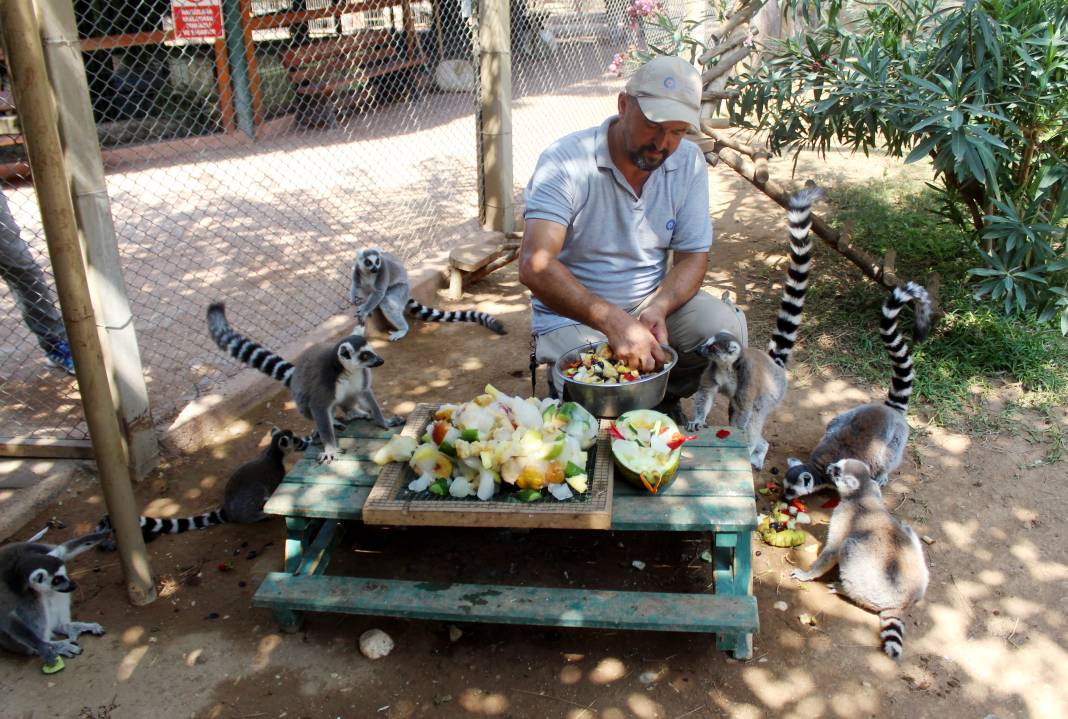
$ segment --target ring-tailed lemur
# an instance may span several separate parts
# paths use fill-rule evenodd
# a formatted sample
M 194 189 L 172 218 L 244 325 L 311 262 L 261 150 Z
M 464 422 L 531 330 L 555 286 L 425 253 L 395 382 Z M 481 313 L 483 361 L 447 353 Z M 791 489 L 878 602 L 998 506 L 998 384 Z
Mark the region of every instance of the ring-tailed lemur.
M 861 607 L 878 613 L 880 618 L 880 636 L 884 652 L 895 660 L 902 655 L 904 636 L 904 612 L 923 598 L 929 581 L 929 574 L 920 540 L 911 527 L 892 516 L 886 508 L 879 488 L 865 463 L 854 459 L 844 459 L 830 464 L 826 470 L 842 498 L 831 514 L 826 543 L 809 571 L 794 570 L 790 576 L 802 581 L 810 581 L 822 575 L 838 564 L 840 581 L 834 591 L 844 595 Z
M 783 399 L 787 388 L 787 374 L 785 368 L 796 340 L 804 304 L 812 258 L 812 246 L 809 236 L 811 225 L 811 208 L 814 201 L 824 195 L 820 189 L 812 187 L 801 190 L 790 197 L 788 214 L 790 243 L 788 273 L 783 288 L 776 328 L 769 341 L 766 353 L 754 348 L 743 348 L 741 342 L 730 332 L 721 332 L 703 342 L 695 351 L 711 361 L 701 377 L 699 389 L 695 395 L 695 416 L 687 425 L 687 430 L 693 432 L 702 428 L 718 394 L 722 393 L 729 398 L 729 423 L 746 429 L 751 465 L 761 470 L 769 446 L 762 433 L 766 418 Z
M 503 324 L 490 314 L 474 310 L 444 311 L 423 305 L 411 297 L 411 287 L 407 273 L 401 261 L 393 255 L 382 250 L 373 248 L 359 251 L 352 268 L 349 298 L 352 303 L 358 306 L 357 317 L 361 324 L 366 322 L 376 308 L 381 310 L 387 322 L 397 330 L 388 335 L 391 342 L 404 338 L 409 328 L 404 314 L 427 321 L 438 322 L 473 322 L 481 324 L 497 334 L 507 334 Z
M 350 335 L 335 343 L 326 342 L 307 348 L 293 364 L 233 330 L 226 320 L 224 303 L 215 303 L 208 307 L 207 318 L 210 334 L 219 347 L 240 361 L 247 364 L 289 387 L 300 414 L 316 422 L 316 436 L 323 442 L 324 450 L 318 456 L 319 462 L 331 462 L 339 453 L 334 426 L 344 427 L 344 422 L 362 418 L 370 418 L 381 427 L 388 428 L 403 424 L 404 418 L 384 416 L 372 392 L 370 368 L 382 365 L 384 360 L 372 350 L 364 336 Z M 335 413 L 338 408 L 345 413 L 342 422 L 338 422 Z
M 0 547 L 0 647 L 16 653 L 42 656 L 47 666 L 53 664 L 59 656 L 74 657 L 83 651 L 76 641 L 81 634 L 90 633 L 99 636 L 105 632 L 100 624 L 71 621 L 71 594 L 77 586 L 68 576 L 66 565 L 67 561 L 89 549 L 107 536 L 107 532 L 94 532 L 56 546 L 31 541 L 15 543 Z M 54 641 L 55 634 L 63 635 L 66 639 Z
M 222 505 L 212 511 L 181 518 L 157 518 L 141 516 L 139 522 L 145 543 L 151 542 L 162 534 L 176 534 L 226 523 L 250 524 L 268 518 L 263 511 L 264 505 L 284 478 L 286 470 L 284 460 L 291 452 L 305 449 L 308 445 L 306 438 L 296 438 L 290 430 L 272 428 L 270 443 L 260 456 L 238 467 L 229 478 L 224 489 L 224 499 Z M 110 516 L 104 515 L 97 527 L 97 531 L 111 531 Z M 100 547 L 109 552 L 115 548 L 114 541 L 108 538 Z
M 880 318 L 880 335 L 893 363 L 893 373 L 887 399 L 882 403 L 868 403 L 846 411 L 831 420 L 822 439 L 812 452 L 808 462 L 804 463 L 795 458 L 788 458 L 789 467 L 784 479 L 784 497 L 788 500 L 833 486 L 824 470 L 830 463 L 840 459 L 853 458 L 866 463 L 880 486 L 885 485 L 891 472 L 900 464 L 909 433 L 906 413 L 913 386 L 914 372 L 910 349 L 898 327 L 897 318 L 904 305 L 911 301 L 915 307 L 914 341 L 922 342 L 930 330 L 930 300 L 926 290 L 914 283 L 909 282 L 895 287 L 882 306 Z

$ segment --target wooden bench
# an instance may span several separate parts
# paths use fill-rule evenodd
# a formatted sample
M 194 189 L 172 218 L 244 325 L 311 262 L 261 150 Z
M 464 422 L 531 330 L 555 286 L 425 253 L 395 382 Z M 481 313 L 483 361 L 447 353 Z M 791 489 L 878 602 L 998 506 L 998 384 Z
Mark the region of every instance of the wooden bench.
M 369 458 L 394 432 L 357 420 L 339 434 L 339 446 L 347 451 L 329 465 L 318 465 L 314 448 L 294 466 L 267 503 L 264 511 L 285 517 L 287 531 L 283 571 L 269 574 L 253 597 L 252 605 L 269 608 L 283 631 L 298 631 L 308 611 L 451 621 L 668 631 L 689 631 L 715 634 L 717 647 L 744 659 L 752 656 L 752 635 L 758 628 L 757 603 L 751 592 L 751 535 L 757 520 L 749 458 L 740 432 L 718 439 L 716 426 L 702 430 L 697 441 L 686 443 L 679 477 L 663 492 L 653 497 L 623 482 L 615 482 L 611 530 L 645 532 L 704 532 L 712 561 L 713 593 L 646 592 L 557 588 L 326 575 L 331 556 L 347 521 L 361 521 L 363 506 L 380 469 Z
M 384 29 L 360 30 L 355 34 L 315 40 L 282 53 L 281 61 L 298 97 L 296 120 L 298 125 L 308 127 L 333 126 L 349 109 L 358 105 L 392 100 L 396 90 L 412 91 L 415 87 L 414 70 L 425 63 L 418 45 L 406 41 L 407 34 Z M 377 78 L 386 78 L 373 82 Z
M 518 254 L 518 242 L 506 239 L 500 233 L 497 238 L 460 245 L 452 249 L 449 257 L 449 286 L 446 293 L 447 299 L 458 300 L 462 298 L 465 286 L 469 286 L 495 270 L 500 268 L 515 260 Z

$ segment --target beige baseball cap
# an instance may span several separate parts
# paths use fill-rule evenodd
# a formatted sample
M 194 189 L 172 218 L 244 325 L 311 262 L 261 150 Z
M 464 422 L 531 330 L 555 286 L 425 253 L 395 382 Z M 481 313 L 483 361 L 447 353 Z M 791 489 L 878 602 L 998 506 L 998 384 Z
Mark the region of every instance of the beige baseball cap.
M 657 56 L 641 66 L 625 85 L 625 93 L 636 98 L 643 114 L 651 121 L 659 123 L 673 121 L 686 122 L 696 131 L 700 130 L 701 77 L 697 69 L 681 58 L 673 56 Z

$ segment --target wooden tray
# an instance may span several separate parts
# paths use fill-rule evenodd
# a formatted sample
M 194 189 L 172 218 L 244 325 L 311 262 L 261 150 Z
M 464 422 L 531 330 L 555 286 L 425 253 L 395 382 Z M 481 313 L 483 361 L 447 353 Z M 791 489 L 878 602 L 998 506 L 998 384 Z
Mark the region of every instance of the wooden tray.
M 485 501 L 472 496 L 464 499 L 448 498 L 423 499 L 409 496 L 408 484 L 417 477 L 406 461 L 390 463 L 382 469 L 363 507 L 362 518 L 366 524 L 534 528 L 610 529 L 613 466 L 607 432 L 602 426 L 595 445 L 589 449 L 588 476 L 591 483 L 586 494 L 570 500 L 560 501 L 545 493 L 545 498 L 535 502 L 522 502 L 505 492 Z M 419 404 L 409 417 L 400 434 L 416 438 L 423 435 L 432 416 L 440 404 Z

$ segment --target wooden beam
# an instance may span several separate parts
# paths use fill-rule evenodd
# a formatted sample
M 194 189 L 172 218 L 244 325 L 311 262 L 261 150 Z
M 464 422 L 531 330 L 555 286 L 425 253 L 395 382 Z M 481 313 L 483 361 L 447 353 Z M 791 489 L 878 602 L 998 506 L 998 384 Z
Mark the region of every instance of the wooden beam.
M 22 437 L 0 437 L 0 456 L 24 458 L 77 459 L 94 459 L 91 440 L 76 440 Z

